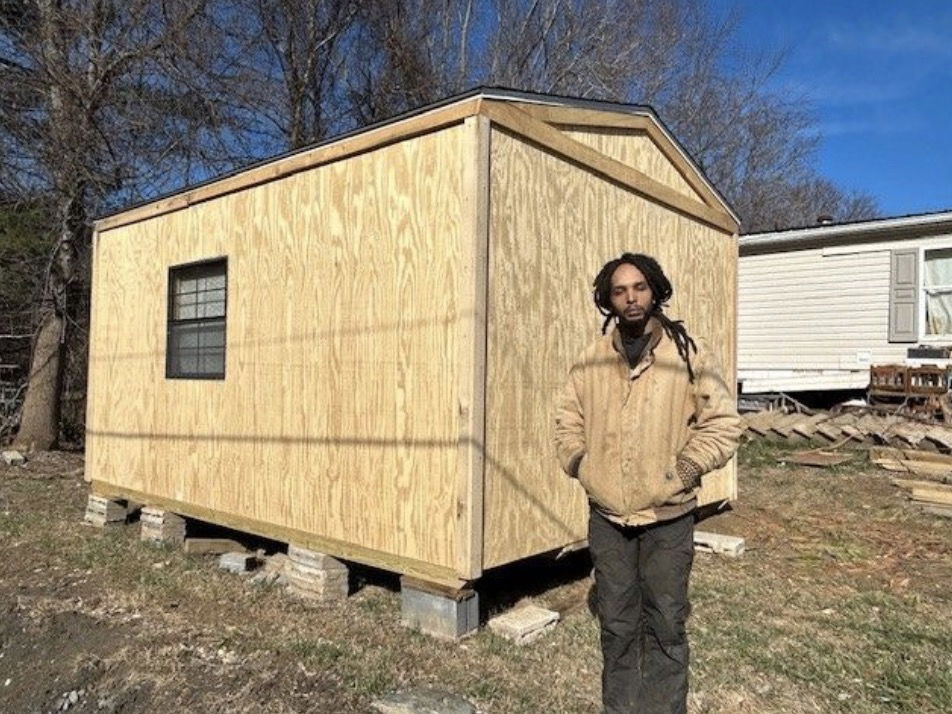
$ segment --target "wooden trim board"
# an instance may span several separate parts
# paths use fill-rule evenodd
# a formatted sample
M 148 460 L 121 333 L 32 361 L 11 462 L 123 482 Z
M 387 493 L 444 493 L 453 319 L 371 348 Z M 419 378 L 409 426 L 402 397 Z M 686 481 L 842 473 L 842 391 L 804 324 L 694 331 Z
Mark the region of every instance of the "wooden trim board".
M 322 146 L 283 158 L 191 190 L 99 220 L 95 225 L 97 231 L 104 231 L 185 208 L 191 205 L 268 182 L 285 176 L 372 150 L 419 134 L 432 132 L 461 122 L 468 117 L 478 113 L 483 100 L 477 97 L 444 107 Z
M 582 127 L 638 130 L 646 132 L 663 154 L 672 164 L 689 185 L 703 197 L 706 204 L 713 208 L 730 209 L 698 172 L 650 114 L 634 114 L 548 105 L 535 105 L 527 103 L 519 106 L 523 111 L 548 124 L 565 126 L 572 125 Z
M 337 557 L 412 576 L 439 585 L 455 588 L 465 587 L 466 582 L 451 570 L 423 562 L 359 546 L 353 544 L 274 524 L 255 520 L 168 498 L 152 495 L 92 479 L 91 490 L 94 495 L 107 498 L 132 500 L 141 503 L 158 506 L 177 514 L 202 520 L 325 553 Z
M 613 159 L 569 137 L 559 130 L 533 117 L 521 109 L 502 102 L 488 100 L 483 102 L 481 112 L 502 127 L 542 146 L 624 186 L 656 202 L 732 235 L 737 231 L 738 225 L 730 215 L 692 199 L 659 182 L 634 168 Z
M 483 540 L 485 424 L 489 223 L 490 124 L 486 117 L 476 115 L 466 119 L 468 146 L 464 156 L 464 258 L 461 262 L 458 281 L 472 312 L 460 319 L 460 366 L 459 401 L 460 417 L 458 502 L 456 532 L 458 546 L 457 567 L 459 574 L 469 579 L 476 579 L 482 574 L 483 554 Z

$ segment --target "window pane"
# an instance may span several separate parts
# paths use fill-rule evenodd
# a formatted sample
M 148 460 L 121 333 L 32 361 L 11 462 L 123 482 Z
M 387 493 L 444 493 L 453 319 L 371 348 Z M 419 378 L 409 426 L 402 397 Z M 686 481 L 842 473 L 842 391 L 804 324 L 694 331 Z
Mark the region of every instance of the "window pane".
M 175 286 L 173 290 L 174 294 L 179 294 L 191 292 L 194 293 L 196 290 L 196 279 L 182 276 L 175 279 Z
M 201 359 L 202 372 L 205 374 L 220 374 L 224 372 L 224 352 L 222 349 L 203 353 Z
M 952 249 L 925 250 L 925 276 L 924 283 L 926 287 L 939 286 L 952 286 Z
M 196 317 L 202 318 L 205 317 L 222 317 L 225 313 L 225 305 L 224 301 L 210 301 L 197 306 L 197 312 Z
M 196 305 L 187 305 L 185 306 L 177 306 L 173 314 L 173 318 L 179 320 L 193 319 L 198 317 Z
M 225 342 L 224 323 L 220 321 L 203 323 L 201 344 L 202 348 L 224 348 Z
M 947 335 L 952 334 L 952 278 L 952 249 L 925 250 L 924 290 L 925 294 L 925 333 L 929 335 Z

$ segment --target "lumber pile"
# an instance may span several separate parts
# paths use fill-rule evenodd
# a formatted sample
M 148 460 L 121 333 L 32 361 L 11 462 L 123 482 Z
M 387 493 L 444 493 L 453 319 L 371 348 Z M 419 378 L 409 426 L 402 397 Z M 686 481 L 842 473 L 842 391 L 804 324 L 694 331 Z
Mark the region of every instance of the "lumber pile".
M 793 444 L 822 447 L 834 444 L 841 446 L 887 446 L 895 448 L 948 453 L 952 451 L 952 429 L 945 424 L 908 416 L 878 412 L 868 407 L 835 413 L 822 411 L 791 411 L 779 409 L 750 412 L 742 415 L 747 437 L 753 439 L 765 439 Z
M 905 490 L 911 502 L 919 506 L 925 511 L 935 515 L 952 517 L 952 455 L 940 454 L 908 449 L 884 448 L 871 448 L 869 455 L 870 461 L 887 470 L 914 476 L 917 478 L 894 478 L 891 483 Z

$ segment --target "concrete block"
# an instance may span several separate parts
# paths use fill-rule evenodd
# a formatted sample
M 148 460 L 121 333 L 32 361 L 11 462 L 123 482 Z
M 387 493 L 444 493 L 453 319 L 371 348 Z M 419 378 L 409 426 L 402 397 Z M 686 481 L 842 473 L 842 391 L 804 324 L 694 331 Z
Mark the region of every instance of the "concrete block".
M 732 536 L 701 531 L 695 531 L 694 536 L 695 551 L 706 552 L 724 555 L 730 557 L 739 557 L 745 552 L 745 540 L 740 537 Z
M 7 450 L 0 453 L 0 457 L 6 465 L 15 466 L 24 464 L 26 460 L 21 452 L 14 450 Z
M 537 639 L 550 629 L 554 628 L 559 619 L 559 613 L 534 605 L 526 605 L 509 611 L 490 620 L 488 624 L 491 631 L 519 645 L 527 644 Z
M 87 500 L 87 505 L 84 517 L 85 522 L 98 527 L 104 527 L 114 525 L 121 525 L 126 522 L 127 514 L 127 507 L 121 502 L 90 494 Z
M 220 555 L 218 562 L 218 567 L 229 572 L 237 574 L 245 573 L 253 570 L 256 566 L 256 555 L 245 552 L 231 552 Z
M 401 621 L 403 625 L 440 639 L 456 641 L 477 631 L 479 623 L 478 596 L 474 590 L 467 588 L 441 592 L 439 587 L 431 587 L 405 576 L 401 581 Z
M 180 544 L 184 543 L 186 534 L 186 522 L 184 518 L 177 514 L 154 507 L 148 506 L 142 508 L 140 516 L 141 531 L 140 536 L 142 540 Z

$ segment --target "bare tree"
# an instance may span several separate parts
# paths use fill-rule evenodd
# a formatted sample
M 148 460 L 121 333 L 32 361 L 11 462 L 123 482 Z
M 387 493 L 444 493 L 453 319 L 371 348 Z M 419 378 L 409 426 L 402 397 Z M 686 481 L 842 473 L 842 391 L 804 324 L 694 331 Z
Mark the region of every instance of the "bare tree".
M 0 192 L 10 196 L 48 195 L 55 221 L 52 252 L 45 270 L 43 299 L 37 316 L 29 383 L 16 442 L 28 448 L 47 448 L 57 442 L 65 357 L 74 333 L 82 330 L 90 232 L 90 215 L 113 203 L 164 189 L 191 173 L 186 164 L 194 159 L 192 128 L 209 122 L 201 101 L 186 85 L 178 85 L 176 74 L 186 63 L 205 9 L 204 0 L 129 0 L 10 0 L 0 7 L 0 143 Z
M 246 140 L 250 138 L 254 153 L 267 154 L 301 147 L 350 126 L 352 120 L 340 91 L 339 82 L 347 56 L 341 49 L 351 42 L 350 34 L 357 5 L 349 0 L 233 0 L 218 3 L 218 35 L 226 39 L 224 53 L 229 58 L 222 71 L 210 72 L 211 88 L 232 111 Z
M 818 138 L 807 98 L 780 96 L 770 90 L 770 81 L 784 61 L 784 53 L 754 55 L 738 49 L 736 12 L 716 20 L 703 3 L 678 0 L 498 0 L 476 3 L 465 0 L 384 0 L 365 6 L 360 19 L 359 63 L 349 68 L 350 94 L 356 115 L 364 122 L 379 119 L 478 84 L 502 85 L 532 91 L 653 105 L 712 181 L 736 208 L 748 230 L 771 223 L 803 222 L 795 213 L 806 209 L 801 198 L 821 180 L 813 170 Z M 833 214 L 875 213 L 875 200 L 860 194 L 851 199 L 841 191 L 833 202 Z

